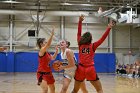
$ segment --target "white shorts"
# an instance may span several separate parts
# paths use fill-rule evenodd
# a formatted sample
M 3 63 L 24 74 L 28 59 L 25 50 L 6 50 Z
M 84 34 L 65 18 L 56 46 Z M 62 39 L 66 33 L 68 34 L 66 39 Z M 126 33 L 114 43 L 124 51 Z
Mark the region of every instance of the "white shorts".
M 73 67 L 65 69 L 64 73 L 64 77 L 70 79 L 70 80 L 75 76 L 75 72 L 77 68 L 76 66 Z

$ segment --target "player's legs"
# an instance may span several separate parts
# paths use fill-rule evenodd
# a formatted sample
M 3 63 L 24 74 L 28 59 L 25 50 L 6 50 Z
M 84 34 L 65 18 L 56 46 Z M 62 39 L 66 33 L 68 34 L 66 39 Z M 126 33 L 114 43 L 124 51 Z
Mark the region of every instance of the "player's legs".
M 72 90 L 72 93 L 78 93 L 79 90 L 82 82 L 75 80 L 73 92 Z
M 50 93 L 55 93 L 55 88 L 54 84 L 49 84 L 48 87 L 49 85 Z
M 90 67 L 86 68 L 86 74 L 87 72 L 86 77 L 86 78 L 89 82 L 90 80 L 90 82 L 95 88 L 97 92 L 98 93 L 103 93 L 102 86 L 97 74 L 96 75 L 95 67 L 93 66 L 88 66 Z
M 71 81 L 75 74 L 76 66 L 74 66 L 74 67 L 66 69 L 65 70 L 63 76 L 64 74 L 63 85 L 60 93 L 66 93 Z
M 43 79 L 40 85 L 41 89 L 42 87 L 43 92 L 41 93 L 48 93 L 48 85 L 46 81 L 44 80 Z
M 74 88 L 72 92 L 73 93 L 77 93 L 79 91 L 80 87 L 83 92 L 84 93 L 88 93 L 86 91 L 85 82 L 83 82 L 85 78 L 85 68 L 82 66 L 80 65 L 79 64 L 75 74 L 75 79 Z
M 64 78 L 63 81 L 63 85 L 60 93 L 66 93 L 68 88 L 71 81 L 70 79 L 66 78 Z
M 83 93 L 88 93 L 88 90 L 87 92 L 85 81 L 81 82 L 80 90 L 81 89 Z
M 95 88 L 97 92 L 98 93 L 103 93 L 102 86 L 100 80 L 95 80 L 97 81 L 90 81 L 90 82 Z
M 40 85 L 43 91 L 43 93 L 48 93 L 48 86 L 50 90 L 50 93 L 55 93 L 55 88 L 54 83 L 55 81 L 53 76 L 52 73 L 47 74 L 42 76 L 42 81 Z M 39 73 L 38 76 L 39 78 Z

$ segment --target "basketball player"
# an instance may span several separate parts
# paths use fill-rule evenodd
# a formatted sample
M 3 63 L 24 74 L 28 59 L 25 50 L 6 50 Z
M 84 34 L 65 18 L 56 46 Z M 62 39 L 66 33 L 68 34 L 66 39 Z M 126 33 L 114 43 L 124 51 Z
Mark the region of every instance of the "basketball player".
M 79 90 L 81 83 L 82 82 L 86 79 L 86 80 L 90 81 L 90 82 L 95 88 L 97 92 L 98 93 L 103 93 L 102 87 L 99 79 L 97 74 L 96 73 L 94 65 L 94 61 L 93 59 L 96 49 L 99 45 L 101 45 L 108 35 L 112 26 L 114 26 L 113 20 L 109 23 L 107 28 L 105 32 L 101 38 L 97 41 L 93 43 L 92 42 L 92 36 L 90 32 L 85 32 L 81 37 L 82 29 L 82 21 L 84 20 L 84 16 L 82 14 L 79 18 L 78 28 L 77 39 L 79 50 L 79 62 L 78 67 L 75 74 L 75 81 L 74 88 L 72 92 L 73 93 L 77 93 Z
M 66 47 L 68 47 L 66 40 L 65 42 L 65 40 L 61 40 L 60 42 L 61 54 L 60 53 L 61 56 L 61 60 L 62 58 L 63 66 L 62 64 L 59 68 L 59 70 L 63 70 L 64 68 L 64 72 L 63 77 L 64 75 L 63 81 L 63 85 L 60 93 L 66 93 L 70 83 L 75 74 L 76 67 L 75 62 L 74 54 L 72 50 Z
M 83 81 L 80 86 L 80 90 L 81 89 L 83 93 L 88 93 L 87 89 L 86 88 L 85 81 Z M 68 41 L 66 41 L 67 45 L 67 48 L 69 48 L 70 44 L 70 42 Z M 78 63 L 75 56 L 74 56 L 76 64 L 75 62 L 75 64 L 78 65 Z
M 54 27 L 51 34 L 51 35 L 47 42 L 46 43 L 46 39 L 44 38 L 40 38 L 37 40 L 37 44 L 40 49 L 38 55 L 39 55 L 38 57 L 39 63 L 37 73 L 38 85 L 40 85 L 41 89 L 42 87 L 43 93 L 48 93 L 48 86 L 50 90 L 50 93 L 55 93 L 55 89 L 54 82 L 55 82 L 54 78 L 52 74 L 51 68 L 49 64 L 52 59 L 53 61 L 56 57 L 58 52 L 58 48 L 56 46 L 56 50 L 54 54 L 52 55 L 47 52 L 51 44 L 54 34 Z

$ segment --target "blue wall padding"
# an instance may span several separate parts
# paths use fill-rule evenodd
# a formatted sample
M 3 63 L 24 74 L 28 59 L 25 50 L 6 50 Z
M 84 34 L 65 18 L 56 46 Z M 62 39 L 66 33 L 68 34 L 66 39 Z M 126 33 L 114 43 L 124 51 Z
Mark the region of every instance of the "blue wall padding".
M 15 53 L 15 72 L 33 72 L 37 70 L 38 62 L 38 54 L 33 52 L 19 52 Z
M 7 54 L 3 52 L 0 52 L 0 72 L 35 72 L 37 71 L 38 63 L 38 53 L 36 52 L 15 52 L 17 53 L 12 52 L 8 52 Z M 115 54 L 113 53 L 96 53 L 94 58 L 95 62 L 95 67 L 97 72 L 106 73 L 114 73 L 115 71 Z M 52 66 L 53 62 L 56 60 L 61 60 L 60 54 L 58 54 L 55 60 L 54 60 L 50 62 L 50 66 Z M 78 53 L 75 53 L 75 55 L 78 61 Z M 54 72 L 53 68 L 52 71 Z M 52 52 L 51 54 L 53 54 Z
M 15 64 L 14 60 L 15 56 L 14 58 L 15 54 L 14 52 L 8 52 L 7 55 L 7 60 L 6 58 L 7 62 L 6 65 L 7 63 L 7 72 L 15 72 L 14 69 L 14 62 Z
M 7 59 L 6 61 L 7 57 L 6 59 L 6 53 L 4 52 L 0 52 L 0 72 L 6 72 L 7 70 Z
M 94 58 L 95 62 L 95 68 L 97 72 L 104 73 L 114 73 L 115 71 L 115 54 L 113 53 L 96 53 Z
M 76 57 L 78 64 L 79 62 L 79 60 L 78 55 L 79 57 L 78 53 L 75 53 L 75 57 Z
M 112 54 L 108 54 L 109 58 L 108 56 L 109 64 L 108 63 L 109 67 L 109 69 L 108 67 L 109 72 L 113 73 L 111 72 L 115 73 L 116 69 L 116 56 L 113 52 Z
M 115 54 L 113 53 L 96 53 L 94 59 L 95 66 L 96 72 L 103 73 L 114 73 L 115 71 L 115 59 L 116 61 Z M 78 54 L 79 53 L 75 53 L 75 55 L 79 63 Z

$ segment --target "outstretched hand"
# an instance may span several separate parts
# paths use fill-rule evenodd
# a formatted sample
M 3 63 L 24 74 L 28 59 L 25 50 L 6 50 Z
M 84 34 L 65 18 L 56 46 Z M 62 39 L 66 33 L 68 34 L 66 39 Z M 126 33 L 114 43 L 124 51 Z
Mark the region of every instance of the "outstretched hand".
M 79 21 L 83 21 L 85 18 L 84 14 L 83 16 L 82 14 L 79 18 Z
M 57 46 L 56 44 L 55 49 L 58 53 L 58 45 Z
M 54 35 L 55 26 L 53 26 L 51 34 Z
M 110 24 L 109 22 L 108 27 L 112 28 L 112 27 L 116 25 L 116 21 L 110 20 Z

